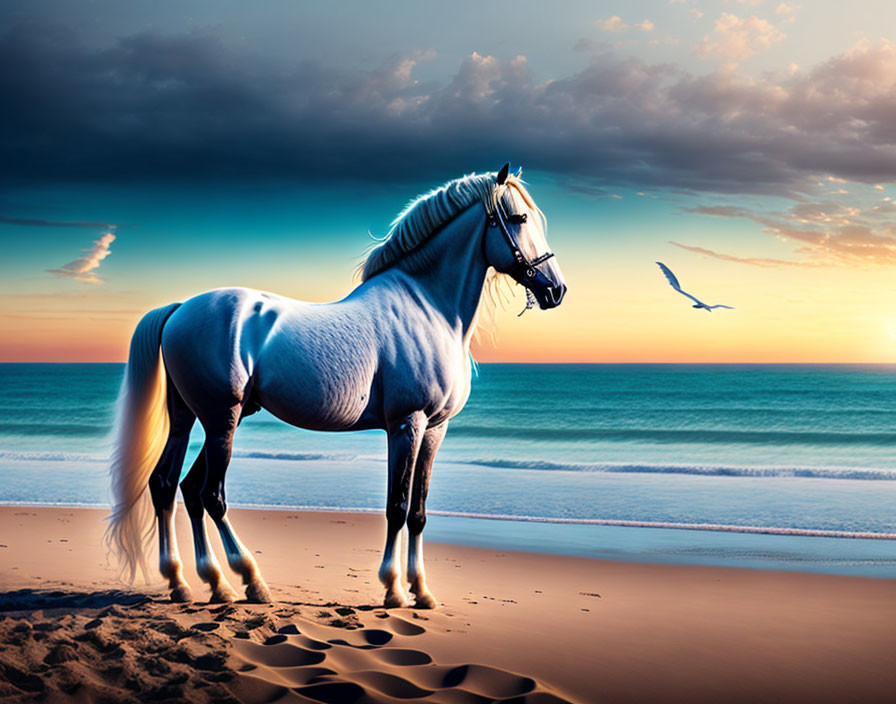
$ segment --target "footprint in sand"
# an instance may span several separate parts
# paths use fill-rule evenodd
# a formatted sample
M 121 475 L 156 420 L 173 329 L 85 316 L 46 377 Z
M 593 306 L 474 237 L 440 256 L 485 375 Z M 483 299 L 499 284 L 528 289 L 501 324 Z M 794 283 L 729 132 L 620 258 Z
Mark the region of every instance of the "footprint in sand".
M 466 664 L 458 666 L 432 666 L 415 671 L 419 685 L 435 690 L 460 690 L 492 700 L 519 697 L 533 692 L 537 685 L 533 679 L 503 670 L 479 664 Z
M 425 689 L 418 686 L 409 680 L 399 676 L 385 672 L 377 671 L 355 672 L 352 677 L 353 681 L 363 686 L 391 697 L 402 699 L 419 699 L 433 694 L 434 690 Z
M 420 635 L 426 632 L 424 627 L 409 622 L 396 616 L 392 616 L 390 615 L 386 625 L 398 635 L 407 636 L 415 636 Z
M 191 629 L 202 632 L 210 632 L 216 630 L 220 627 L 220 623 L 214 622 L 204 622 L 200 623 L 192 624 Z
M 311 621 L 283 626 L 261 644 L 250 641 L 235 642 L 234 648 L 247 664 L 239 672 L 232 691 L 249 704 L 266 704 L 270 702 L 312 701 L 324 703 L 379 703 L 419 700 L 441 704 L 482 704 L 499 701 L 518 704 L 570 704 L 529 677 L 481 664 L 442 665 L 434 663 L 431 655 L 423 650 L 404 647 L 405 641 L 426 633 L 423 627 L 390 614 L 378 615 L 382 628 L 342 629 Z
M 295 633 L 287 634 L 282 632 L 268 638 L 264 641 L 264 645 L 274 645 L 287 642 L 302 648 L 314 650 L 325 650 L 333 647 L 328 643 L 316 640 L 298 632 L 296 628 Z
M 398 648 L 381 648 L 372 653 L 373 657 L 384 664 L 404 667 L 429 664 L 433 662 L 431 656 L 426 652 L 417 650 Z
M 328 642 L 334 645 L 345 645 L 356 648 L 363 649 L 372 649 L 384 645 L 393 639 L 393 634 L 388 630 L 368 628 L 349 633 L 345 638 L 330 639 Z
M 324 661 L 326 656 L 322 651 L 310 650 L 285 642 L 280 642 L 269 645 L 264 645 L 248 641 L 234 641 L 234 647 L 236 651 L 243 659 L 252 664 L 268 667 L 295 667 L 311 665 L 316 665 Z

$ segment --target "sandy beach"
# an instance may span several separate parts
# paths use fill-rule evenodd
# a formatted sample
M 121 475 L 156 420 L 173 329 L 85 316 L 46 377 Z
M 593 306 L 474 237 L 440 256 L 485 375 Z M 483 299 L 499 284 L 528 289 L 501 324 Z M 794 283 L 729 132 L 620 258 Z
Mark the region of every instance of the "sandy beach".
M 102 510 L 0 506 L 0 696 L 10 701 L 169 701 L 464 702 L 506 701 L 523 702 L 862 702 L 891 701 L 896 682 L 893 651 L 896 644 L 896 580 L 708 567 L 625 563 L 428 543 L 427 562 L 430 585 L 442 605 L 437 611 L 383 610 L 376 576 L 383 532 L 382 517 L 345 513 L 232 510 L 232 519 L 259 562 L 278 603 L 271 605 L 170 604 L 161 582 L 124 586 L 104 557 Z M 188 526 L 181 511 L 178 528 L 188 576 L 198 601 L 207 597 L 192 565 Z

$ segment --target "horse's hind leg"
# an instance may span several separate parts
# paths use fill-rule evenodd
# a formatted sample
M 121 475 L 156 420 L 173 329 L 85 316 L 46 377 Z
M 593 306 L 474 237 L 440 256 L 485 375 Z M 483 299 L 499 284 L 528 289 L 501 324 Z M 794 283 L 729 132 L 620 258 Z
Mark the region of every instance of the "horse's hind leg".
M 236 534 L 226 515 L 227 509 L 224 486 L 226 471 L 230 462 L 234 432 L 239 419 L 239 406 L 235 410 L 233 423 L 221 429 L 207 429 L 206 451 L 207 471 L 206 480 L 201 494 L 204 507 L 214 521 L 219 531 L 230 567 L 241 575 L 243 582 L 246 586 L 246 598 L 252 603 L 268 603 L 272 601 L 270 592 L 251 553 L 242 543 Z
M 426 523 L 425 506 L 433 461 L 447 430 L 447 422 L 440 426 L 427 429 L 424 435 L 414 470 L 409 516 L 407 522 L 409 536 L 407 577 L 410 584 L 410 590 L 416 597 L 415 607 L 429 609 L 436 608 L 438 603 L 427 587 L 423 558 L 422 533 Z
M 210 585 L 212 590 L 211 603 L 231 602 L 237 600 L 237 594 L 224 576 L 209 543 L 205 523 L 205 513 L 201 493 L 206 480 L 206 446 L 204 445 L 189 472 L 180 485 L 186 508 L 191 520 L 193 535 L 197 571 L 201 579 Z
M 415 413 L 389 426 L 388 433 L 388 491 L 386 512 L 387 524 L 387 538 L 382 561 L 378 575 L 381 582 L 386 588 L 384 603 L 386 608 L 402 607 L 407 605 L 407 599 L 402 582 L 399 556 L 400 550 L 399 539 L 400 533 L 407 520 L 409 495 L 414 468 L 426 426 L 426 419 L 423 413 Z
M 192 591 L 183 576 L 183 569 L 177 543 L 174 520 L 176 508 L 176 494 L 179 477 L 188 445 L 190 432 L 196 418 L 169 381 L 168 399 L 170 424 L 169 436 L 161 456 L 149 480 L 149 488 L 158 523 L 160 572 L 169 582 L 172 602 L 186 602 L 192 600 Z
M 219 518 L 215 519 L 231 568 L 241 575 L 243 582 L 246 586 L 245 592 L 247 600 L 252 603 L 271 603 L 273 598 L 267 585 L 261 574 L 256 561 L 248 549 L 244 546 L 235 532 L 226 515 L 226 505 L 224 511 Z

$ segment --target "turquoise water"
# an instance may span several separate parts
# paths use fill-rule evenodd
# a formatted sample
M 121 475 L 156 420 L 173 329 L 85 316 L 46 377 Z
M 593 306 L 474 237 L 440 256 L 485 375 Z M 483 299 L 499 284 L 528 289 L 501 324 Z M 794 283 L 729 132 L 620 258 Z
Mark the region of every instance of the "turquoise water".
M 465 542 L 488 541 L 507 548 L 527 546 L 563 553 L 558 544 L 574 545 L 574 554 L 608 555 L 598 544 L 632 535 L 610 551 L 655 559 L 659 552 L 676 561 L 709 561 L 755 566 L 756 554 L 789 565 L 825 563 L 814 555 L 821 545 L 841 545 L 821 551 L 847 572 L 867 574 L 870 564 L 895 577 L 896 541 L 833 539 L 836 535 L 886 537 L 896 531 L 896 366 L 766 365 L 481 365 L 467 408 L 453 421 L 436 464 L 429 504 L 434 512 L 467 518 L 442 518 L 432 523 L 433 534 L 466 535 Z M 105 443 L 124 366 L 115 364 L 63 365 L 0 365 L 0 501 L 106 505 Z M 261 412 L 241 425 L 227 482 L 230 505 L 381 510 L 385 499 L 385 437 L 381 432 L 319 434 L 290 427 Z M 633 548 L 654 530 L 657 549 Z M 521 524 L 511 518 L 561 522 L 572 525 Z M 731 529 L 782 535 L 735 536 Z M 191 452 L 198 450 L 203 432 L 196 426 Z M 648 525 L 652 528 L 617 528 L 599 523 Z M 587 535 L 594 535 L 595 549 L 586 551 Z M 661 547 L 673 539 L 682 544 L 675 549 Z M 505 518 L 500 522 L 476 520 L 482 516 Z M 787 533 L 829 536 L 805 539 Z M 794 539 L 807 549 L 793 551 Z

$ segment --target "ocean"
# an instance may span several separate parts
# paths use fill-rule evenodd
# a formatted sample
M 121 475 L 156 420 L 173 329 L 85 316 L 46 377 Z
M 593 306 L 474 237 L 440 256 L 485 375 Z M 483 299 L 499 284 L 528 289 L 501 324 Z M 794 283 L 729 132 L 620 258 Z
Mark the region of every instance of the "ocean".
M 614 559 L 725 565 L 896 577 L 896 365 L 564 365 L 480 364 L 468 406 L 452 422 L 435 466 L 428 505 L 431 516 L 427 538 L 500 548 L 554 552 Z M 0 364 L 0 503 L 108 506 L 106 460 L 115 402 L 124 368 L 121 364 Z M 296 429 L 263 412 L 246 419 L 238 432 L 227 487 L 230 506 L 382 511 L 385 500 L 385 437 L 382 432 L 320 433 Z M 202 429 L 196 425 L 186 468 L 202 442 Z

